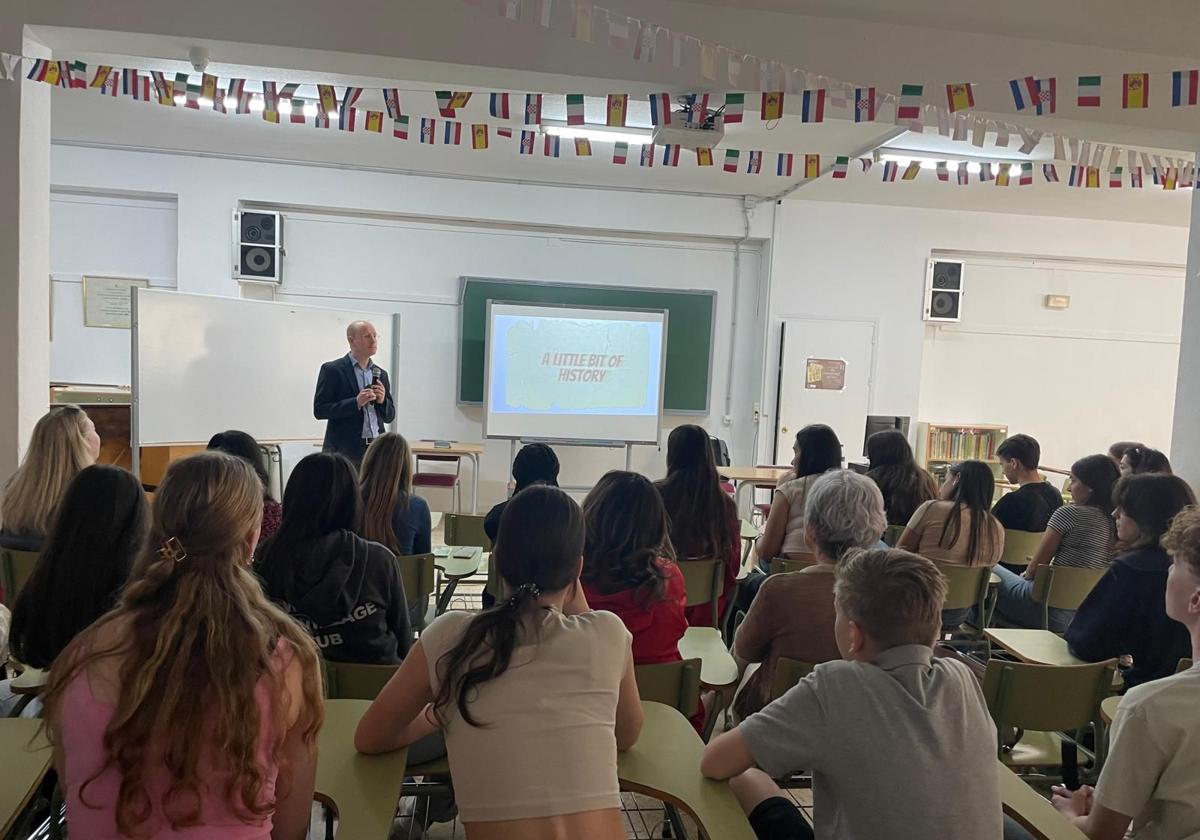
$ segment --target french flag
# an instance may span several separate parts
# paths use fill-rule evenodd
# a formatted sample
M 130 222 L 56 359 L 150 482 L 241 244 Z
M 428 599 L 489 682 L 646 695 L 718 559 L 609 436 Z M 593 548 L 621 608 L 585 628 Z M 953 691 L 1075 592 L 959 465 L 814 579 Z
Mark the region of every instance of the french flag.
M 652 125 L 671 125 L 671 102 L 669 93 L 658 93 L 650 95 L 649 100 Z

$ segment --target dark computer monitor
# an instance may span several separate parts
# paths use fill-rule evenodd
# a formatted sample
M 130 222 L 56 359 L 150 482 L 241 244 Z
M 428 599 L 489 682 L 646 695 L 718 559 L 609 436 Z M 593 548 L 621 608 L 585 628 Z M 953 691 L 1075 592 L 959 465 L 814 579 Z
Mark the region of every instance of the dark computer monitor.
M 867 456 L 866 443 L 870 436 L 876 432 L 895 429 L 901 431 L 907 438 L 909 429 L 910 418 L 906 416 L 889 416 L 869 415 L 866 419 L 863 456 Z

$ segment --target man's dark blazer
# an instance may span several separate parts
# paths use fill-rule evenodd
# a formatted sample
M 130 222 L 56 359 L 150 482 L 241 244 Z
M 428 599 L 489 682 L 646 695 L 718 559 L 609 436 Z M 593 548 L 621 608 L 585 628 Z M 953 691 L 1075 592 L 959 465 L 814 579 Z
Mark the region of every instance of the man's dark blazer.
M 363 408 L 357 407 L 356 400 L 360 390 L 351 359 L 348 355 L 321 365 L 314 396 L 314 415 L 316 419 L 328 420 L 322 449 L 328 452 L 340 452 L 355 460 L 360 459 L 363 451 Z M 396 410 L 388 373 L 380 367 L 380 377 L 387 396 L 382 404 L 374 403 L 381 435 L 384 431 L 383 424 L 394 422 Z

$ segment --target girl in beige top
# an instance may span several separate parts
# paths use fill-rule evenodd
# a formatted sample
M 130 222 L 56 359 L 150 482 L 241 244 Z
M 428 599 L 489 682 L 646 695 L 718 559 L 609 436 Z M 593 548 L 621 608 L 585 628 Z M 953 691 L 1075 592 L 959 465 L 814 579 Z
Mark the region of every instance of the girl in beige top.
M 811 551 L 805 541 L 804 510 L 806 493 L 817 477 L 829 470 L 841 468 L 842 446 L 833 429 L 824 424 L 812 424 L 801 429 L 797 434 L 793 449 L 794 454 L 793 465 L 797 477 L 778 486 L 774 493 L 770 511 L 762 533 L 755 544 L 759 560 L 765 562 L 778 555 L 791 556 Z
M 1004 529 L 990 512 L 994 488 L 994 476 L 989 466 L 975 459 L 951 465 L 939 493 L 939 499 L 923 503 L 914 513 L 903 533 L 897 547 L 943 563 L 964 566 L 994 566 L 1003 554 Z
M 355 735 L 355 747 L 366 754 L 403 748 L 438 728 L 444 729 L 457 803 L 468 840 L 597 838 L 603 840 L 625 838 L 617 781 L 617 754 L 637 741 L 643 718 L 634 672 L 629 633 L 615 614 L 589 611 L 579 582 L 585 526 L 578 505 L 557 487 L 534 486 L 513 497 L 505 508 L 493 557 L 510 597 L 483 613 L 445 613 L 429 626 L 361 720 Z

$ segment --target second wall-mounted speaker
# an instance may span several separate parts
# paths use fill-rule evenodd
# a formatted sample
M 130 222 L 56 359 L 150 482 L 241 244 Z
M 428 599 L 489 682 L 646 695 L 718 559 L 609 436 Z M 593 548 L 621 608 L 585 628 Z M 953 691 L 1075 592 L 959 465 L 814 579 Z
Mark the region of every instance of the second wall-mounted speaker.
M 282 215 L 276 212 L 245 210 L 234 211 L 233 229 L 234 237 L 233 267 L 234 279 L 280 284 L 282 277 Z
M 959 322 L 961 318 L 964 289 L 964 265 L 961 261 L 938 259 L 931 259 L 928 263 L 925 292 L 923 316 L 924 320 L 934 322 Z

